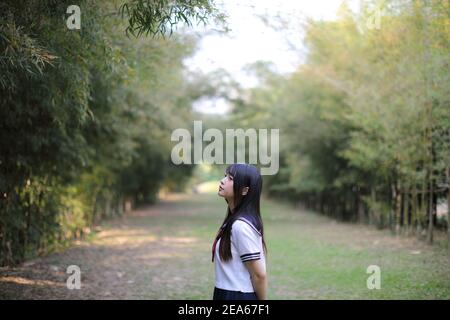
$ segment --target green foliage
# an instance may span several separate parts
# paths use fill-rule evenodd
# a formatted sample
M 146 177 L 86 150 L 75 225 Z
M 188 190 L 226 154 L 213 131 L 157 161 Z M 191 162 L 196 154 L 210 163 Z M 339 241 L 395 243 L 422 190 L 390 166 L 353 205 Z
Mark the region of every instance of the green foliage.
M 124 3 L 120 8 L 121 17 L 127 17 L 129 25 L 127 26 L 126 31 L 134 36 L 139 36 L 143 34 L 155 36 L 159 34 L 163 36 L 169 31 L 171 36 L 175 27 L 181 22 L 188 26 L 192 26 L 192 21 L 197 21 L 197 24 L 202 23 L 205 25 L 208 18 L 212 16 L 218 19 L 224 18 L 219 14 L 210 0 L 183 0 L 179 1 L 159 0 L 137 0 Z
M 0 6 L 0 175 L 0 265 L 17 263 L 36 254 L 56 250 L 82 235 L 94 224 L 105 218 L 122 214 L 125 201 L 131 201 L 135 205 L 154 200 L 159 188 L 165 185 L 181 185 L 192 170 L 187 168 L 174 175 L 170 159 L 170 134 L 172 129 L 181 126 L 190 120 L 191 95 L 184 79 L 182 59 L 193 51 L 193 39 L 176 36 L 170 39 L 129 39 L 123 31 L 129 26 L 119 16 L 109 14 L 114 8 L 114 3 L 98 3 L 83 1 L 78 4 L 82 11 L 81 30 L 67 30 L 65 22 L 68 1 L 31 1 L 1 1 Z M 133 22 L 132 28 L 150 28 L 156 32 L 165 32 L 162 25 L 155 28 L 156 16 Z M 168 2 L 161 2 L 159 8 L 165 12 Z M 203 9 L 210 2 L 199 2 Z M 196 4 L 190 2 L 194 13 Z
M 261 85 L 245 94 L 250 97 L 232 112 L 237 122 L 250 127 L 280 128 L 281 169 L 277 177 L 268 177 L 266 185 L 270 193 L 301 201 L 312 208 L 337 217 L 350 220 L 362 219 L 370 220 L 381 226 L 390 225 L 423 227 L 427 224 L 430 198 L 445 197 L 449 185 L 444 171 L 450 164 L 450 130 L 449 65 L 448 3 L 440 1 L 419 2 L 415 1 L 393 1 L 383 7 L 380 28 L 369 29 L 365 27 L 372 13 L 364 9 L 359 16 L 350 12 L 345 4 L 341 7 L 338 20 L 332 21 L 311 21 L 306 26 L 305 44 L 308 53 L 306 62 L 288 77 L 282 77 L 262 65 L 255 66 Z

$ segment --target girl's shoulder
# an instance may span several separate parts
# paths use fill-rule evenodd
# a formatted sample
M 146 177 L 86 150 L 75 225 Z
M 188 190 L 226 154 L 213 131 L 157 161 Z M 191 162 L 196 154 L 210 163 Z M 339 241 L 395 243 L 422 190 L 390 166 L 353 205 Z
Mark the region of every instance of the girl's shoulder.
M 232 227 L 232 232 L 234 231 L 240 233 L 255 233 L 261 236 L 261 232 L 248 220 L 242 217 L 240 217 L 233 222 Z

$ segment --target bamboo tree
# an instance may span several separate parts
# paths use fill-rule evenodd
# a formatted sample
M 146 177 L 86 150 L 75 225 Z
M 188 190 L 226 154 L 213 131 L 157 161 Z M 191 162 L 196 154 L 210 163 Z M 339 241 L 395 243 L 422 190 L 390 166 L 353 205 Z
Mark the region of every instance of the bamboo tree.
M 446 173 L 447 181 L 447 229 L 448 243 L 447 241 L 448 253 L 450 257 L 450 162 L 447 167 Z

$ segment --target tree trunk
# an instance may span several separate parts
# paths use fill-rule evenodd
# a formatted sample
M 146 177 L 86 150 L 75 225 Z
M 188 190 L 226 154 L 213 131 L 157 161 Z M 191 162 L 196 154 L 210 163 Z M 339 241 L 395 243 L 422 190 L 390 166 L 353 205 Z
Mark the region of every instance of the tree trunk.
M 324 191 L 320 192 L 320 211 L 323 215 L 325 213 L 324 210 L 325 212 L 324 207 L 324 196 L 323 192 Z
M 433 201 L 434 197 L 433 196 L 434 190 L 433 185 L 433 181 L 431 178 L 429 186 L 430 193 L 429 191 L 429 196 L 428 219 L 428 223 L 427 242 L 430 244 L 434 243 L 433 242 L 433 206 L 434 208 Z
M 404 191 L 402 194 L 402 209 L 403 213 L 402 218 L 403 218 L 402 223 L 402 227 L 404 231 L 404 235 L 405 234 L 409 236 L 410 234 L 411 220 L 411 216 L 410 211 L 411 213 L 410 206 L 410 187 L 408 183 L 405 187 Z
M 397 182 L 395 188 L 395 231 L 396 235 L 400 235 L 401 219 L 402 199 L 401 194 L 400 187 L 400 183 Z
M 375 222 L 376 224 L 380 224 L 379 223 L 376 218 L 376 214 L 378 213 L 375 212 L 374 205 L 376 202 L 376 191 L 374 187 L 372 187 L 371 190 L 371 199 L 370 203 L 372 204 L 369 209 L 369 223 L 372 224 Z
M 447 226 L 448 244 L 448 253 L 450 257 L 450 165 L 448 165 L 447 170 Z
M 390 206 L 389 215 L 388 220 L 389 218 L 388 224 L 389 222 L 389 227 L 392 233 L 395 234 L 395 223 L 396 203 L 396 188 L 395 183 L 392 183 L 391 185 L 391 189 Z
M 408 211 L 406 202 L 408 196 L 406 190 L 407 190 L 405 187 L 405 189 L 401 191 L 400 195 L 401 195 L 400 199 L 401 203 L 400 220 L 400 233 L 404 234 L 406 231 L 408 223 Z
M 426 138 L 426 160 L 425 164 L 426 168 L 426 182 L 429 187 L 429 196 L 428 200 L 429 204 L 428 209 L 428 224 L 427 241 L 429 244 L 433 244 L 433 195 L 434 191 L 433 162 L 433 139 L 432 135 L 433 131 L 433 102 L 430 93 L 430 87 L 433 81 L 433 74 L 429 75 L 426 67 L 424 71 L 425 95 L 425 108 L 426 116 L 425 114 L 426 128 L 425 132 Z M 427 0 L 424 4 L 423 19 L 423 57 L 424 61 L 423 66 L 428 66 L 430 59 L 429 48 L 430 48 L 428 27 L 429 25 L 429 13 L 430 6 Z
M 411 221 L 412 235 L 417 229 L 418 223 L 418 214 L 417 212 L 418 204 L 417 187 L 415 181 L 413 184 L 412 194 L 412 198 L 411 200 L 412 202 L 411 217 Z
M 355 199 L 356 204 L 355 205 L 358 213 L 358 217 L 359 223 L 364 224 L 366 223 L 366 220 L 364 206 L 363 200 L 362 202 L 360 198 L 360 193 L 358 192 Z

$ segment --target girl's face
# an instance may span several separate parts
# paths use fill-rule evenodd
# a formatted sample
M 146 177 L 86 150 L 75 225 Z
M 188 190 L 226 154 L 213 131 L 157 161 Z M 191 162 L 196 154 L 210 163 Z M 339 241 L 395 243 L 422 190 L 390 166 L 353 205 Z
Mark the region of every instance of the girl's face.
M 229 174 L 225 173 L 225 174 L 224 178 L 220 180 L 218 195 L 227 199 L 228 201 L 233 200 L 234 196 L 233 185 L 233 178 L 234 177 Z

